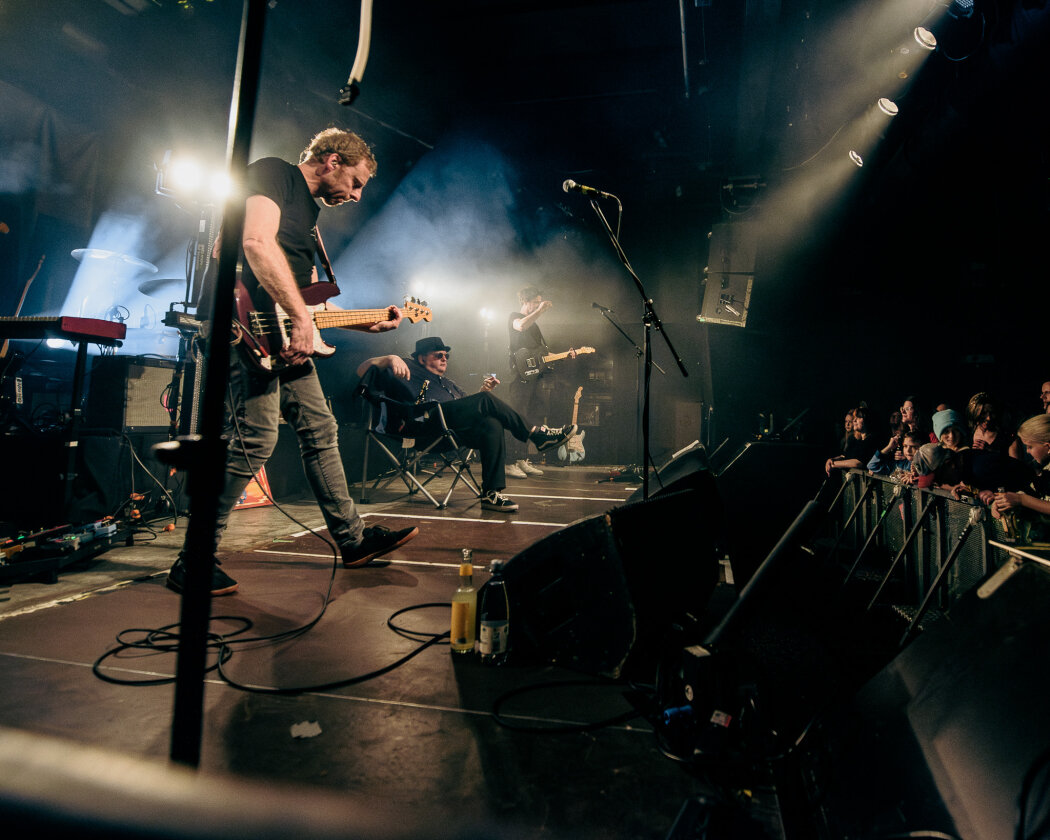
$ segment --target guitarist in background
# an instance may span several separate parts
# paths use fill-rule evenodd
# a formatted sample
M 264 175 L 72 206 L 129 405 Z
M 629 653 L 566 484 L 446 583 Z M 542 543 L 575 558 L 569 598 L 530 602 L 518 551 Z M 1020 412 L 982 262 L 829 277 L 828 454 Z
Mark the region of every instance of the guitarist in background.
M 258 309 L 271 309 L 276 301 L 291 319 L 290 336 L 279 355 L 286 364 L 277 375 L 261 373 L 237 352 L 231 353 L 229 392 L 237 424 L 227 423 L 228 447 L 225 486 L 219 500 L 215 546 L 219 543 L 230 513 L 256 471 L 263 466 L 275 449 L 281 415 L 297 432 L 306 474 L 330 533 L 340 549 L 345 567 L 358 567 L 408 541 L 418 533 L 417 527 L 393 532 L 381 526 L 365 527 L 349 494 L 338 448 L 337 424 L 327 404 L 312 358 L 314 324 L 300 290 L 316 281 L 318 199 L 327 208 L 358 201 L 365 185 L 376 172 L 376 161 L 368 145 L 354 133 L 331 128 L 316 134 L 295 165 L 277 158 L 262 158 L 247 168 L 245 217 L 241 251 L 241 279 Z M 375 333 L 398 327 L 402 318 L 397 306 L 389 306 L 386 319 L 354 328 Z M 166 586 L 181 593 L 186 577 L 185 547 L 167 576 Z M 238 584 L 215 565 L 211 595 L 231 594 Z M 198 311 L 211 315 L 211 296 L 206 289 Z
M 518 291 L 519 310 L 509 315 L 509 350 L 513 364 L 514 355 L 523 349 L 540 357 L 547 353 L 547 344 L 537 322 L 541 315 L 553 307 L 551 300 L 544 300 L 540 290 L 534 286 L 527 286 Z M 542 372 L 525 382 L 512 369 L 509 398 L 511 402 L 522 415 L 529 417 L 546 417 L 549 413 L 549 406 L 545 405 L 545 393 L 538 380 L 548 372 Z M 508 451 L 513 461 L 506 467 L 506 474 L 511 477 L 524 479 L 531 475 L 537 477 L 544 472 L 530 463 L 528 457 L 529 442 L 520 443 L 512 440 L 508 445 Z M 568 356 L 575 360 L 576 352 L 570 349 Z

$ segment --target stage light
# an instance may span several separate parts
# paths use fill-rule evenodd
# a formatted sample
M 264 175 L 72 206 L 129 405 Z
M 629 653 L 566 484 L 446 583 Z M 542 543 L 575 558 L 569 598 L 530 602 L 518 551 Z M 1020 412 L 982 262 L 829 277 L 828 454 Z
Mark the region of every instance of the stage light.
M 232 182 L 227 172 L 222 169 L 205 167 L 198 159 L 188 155 L 175 154 L 170 150 L 166 150 L 160 163 L 154 165 L 156 172 L 156 181 L 155 192 L 160 195 L 172 197 L 181 202 L 201 206 L 220 204 L 232 193 Z
M 211 175 L 209 191 L 211 198 L 217 203 L 224 202 L 232 192 L 232 180 L 226 172 L 216 172 Z
M 193 193 L 200 189 L 203 179 L 203 172 L 201 166 L 194 160 L 186 158 L 181 158 L 172 161 L 168 169 L 168 179 L 174 192 Z
M 851 149 L 848 154 L 849 159 L 859 168 L 863 167 L 863 159 L 861 155 L 856 151 Z
M 878 100 L 877 106 L 882 112 L 888 116 L 893 116 L 897 115 L 899 109 L 895 102 L 887 98 L 883 97 Z
M 965 60 L 976 51 L 984 39 L 986 24 L 984 14 L 975 0 L 954 0 L 946 6 L 939 4 L 915 30 L 915 39 L 928 50 L 935 50 L 947 60 L 957 62 Z
M 913 32 L 915 41 L 924 49 L 931 51 L 937 49 L 937 40 L 932 31 L 923 26 L 917 26 Z

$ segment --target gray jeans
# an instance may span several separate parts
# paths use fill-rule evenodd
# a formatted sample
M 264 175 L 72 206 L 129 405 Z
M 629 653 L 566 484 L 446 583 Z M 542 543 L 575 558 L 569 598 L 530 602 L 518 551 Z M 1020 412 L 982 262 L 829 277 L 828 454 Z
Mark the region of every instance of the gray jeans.
M 290 369 L 279 377 L 261 377 L 250 372 L 240 360 L 235 349 L 231 356 L 229 391 L 236 416 L 234 425 L 227 405 L 228 452 L 225 485 L 218 504 L 216 546 L 226 526 L 229 515 L 253 476 L 268 460 L 276 447 L 280 416 L 296 431 L 305 472 L 332 538 L 339 547 L 360 543 L 364 525 L 350 496 L 338 447 L 337 424 L 325 398 L 313 362 Z

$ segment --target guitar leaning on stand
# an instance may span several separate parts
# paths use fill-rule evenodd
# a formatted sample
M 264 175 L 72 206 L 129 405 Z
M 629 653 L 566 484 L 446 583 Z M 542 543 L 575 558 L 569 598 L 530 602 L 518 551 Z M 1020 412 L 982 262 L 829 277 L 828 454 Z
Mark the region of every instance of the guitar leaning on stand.
M 579 463 L 586 457 L 583 442 L 586 432 L 581 429 L 557 449 L 557 457 L 563 463 Z M 578 409 L 583 389 L 581 385 L 575 393 L 571 425 L 576 426 L 578 418 Z
M 573 352 L 577 355 L 596 353 L 595 347 L 583 347 L 559 353 L 541 355 L 541 351 L 533 348 L 522 348 L 511 354 L 511 368 L 522 382 L 528 382 L 544 373 L 548 365 L 552 362 L 568 358 Z

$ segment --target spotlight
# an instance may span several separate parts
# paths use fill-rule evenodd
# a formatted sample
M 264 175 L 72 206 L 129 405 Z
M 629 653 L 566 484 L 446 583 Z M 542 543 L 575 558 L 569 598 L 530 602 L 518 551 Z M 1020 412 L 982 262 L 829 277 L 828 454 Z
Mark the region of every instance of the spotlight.
M 985 17 L 979 6 L 980 0 L 953 0 L 946 5 L 938 3 L 935 8 L 915 31 L 915 39 L 928 50 L 935 50 L 949 61 L 963 61 L 973 54 L 983 41 L 986 27 Z
M 232 180 L 226 172 L 214 172 L 210 178 L 209 193 L 212 199 L 217 203 L 223 202 L 228 198 L 232 191 Z
M 175 155 L 171 150 L 167 150 L 159 164 L 155 164 L 156 176 L 155 193 L 170 197 L 183 202 L 204 206 L 222 203 L 232 191 L 232 182 L 225 170 L 217 169 L 209 172 L 196 158 L 186 155 Z
M 857 152 L 851 149 L 848 154 L 849 159 L 855 164 L 858 168 L 863 167 L 863 159 L 861 155 Z
M 898 107 L 895 102 L 887 98 L 883 97 L 878 100 L 877 105 L 882 112 L 888 116 L 895 116 L 898 112 Z
M 914 30 L 914 37 L 916 42 L 923 48 L 927 50 L 932 51 L 937 48 L 937 40 L 932 31 L 922 26 L 917 26 Z
M 199 163 L 193 159 L 185 158 L 180 158 L 172 161 L 168 168 L 168 179 L 173 191 L 180 193 L 193 193 L 200 189 L 203 179 L 203 172 Z

